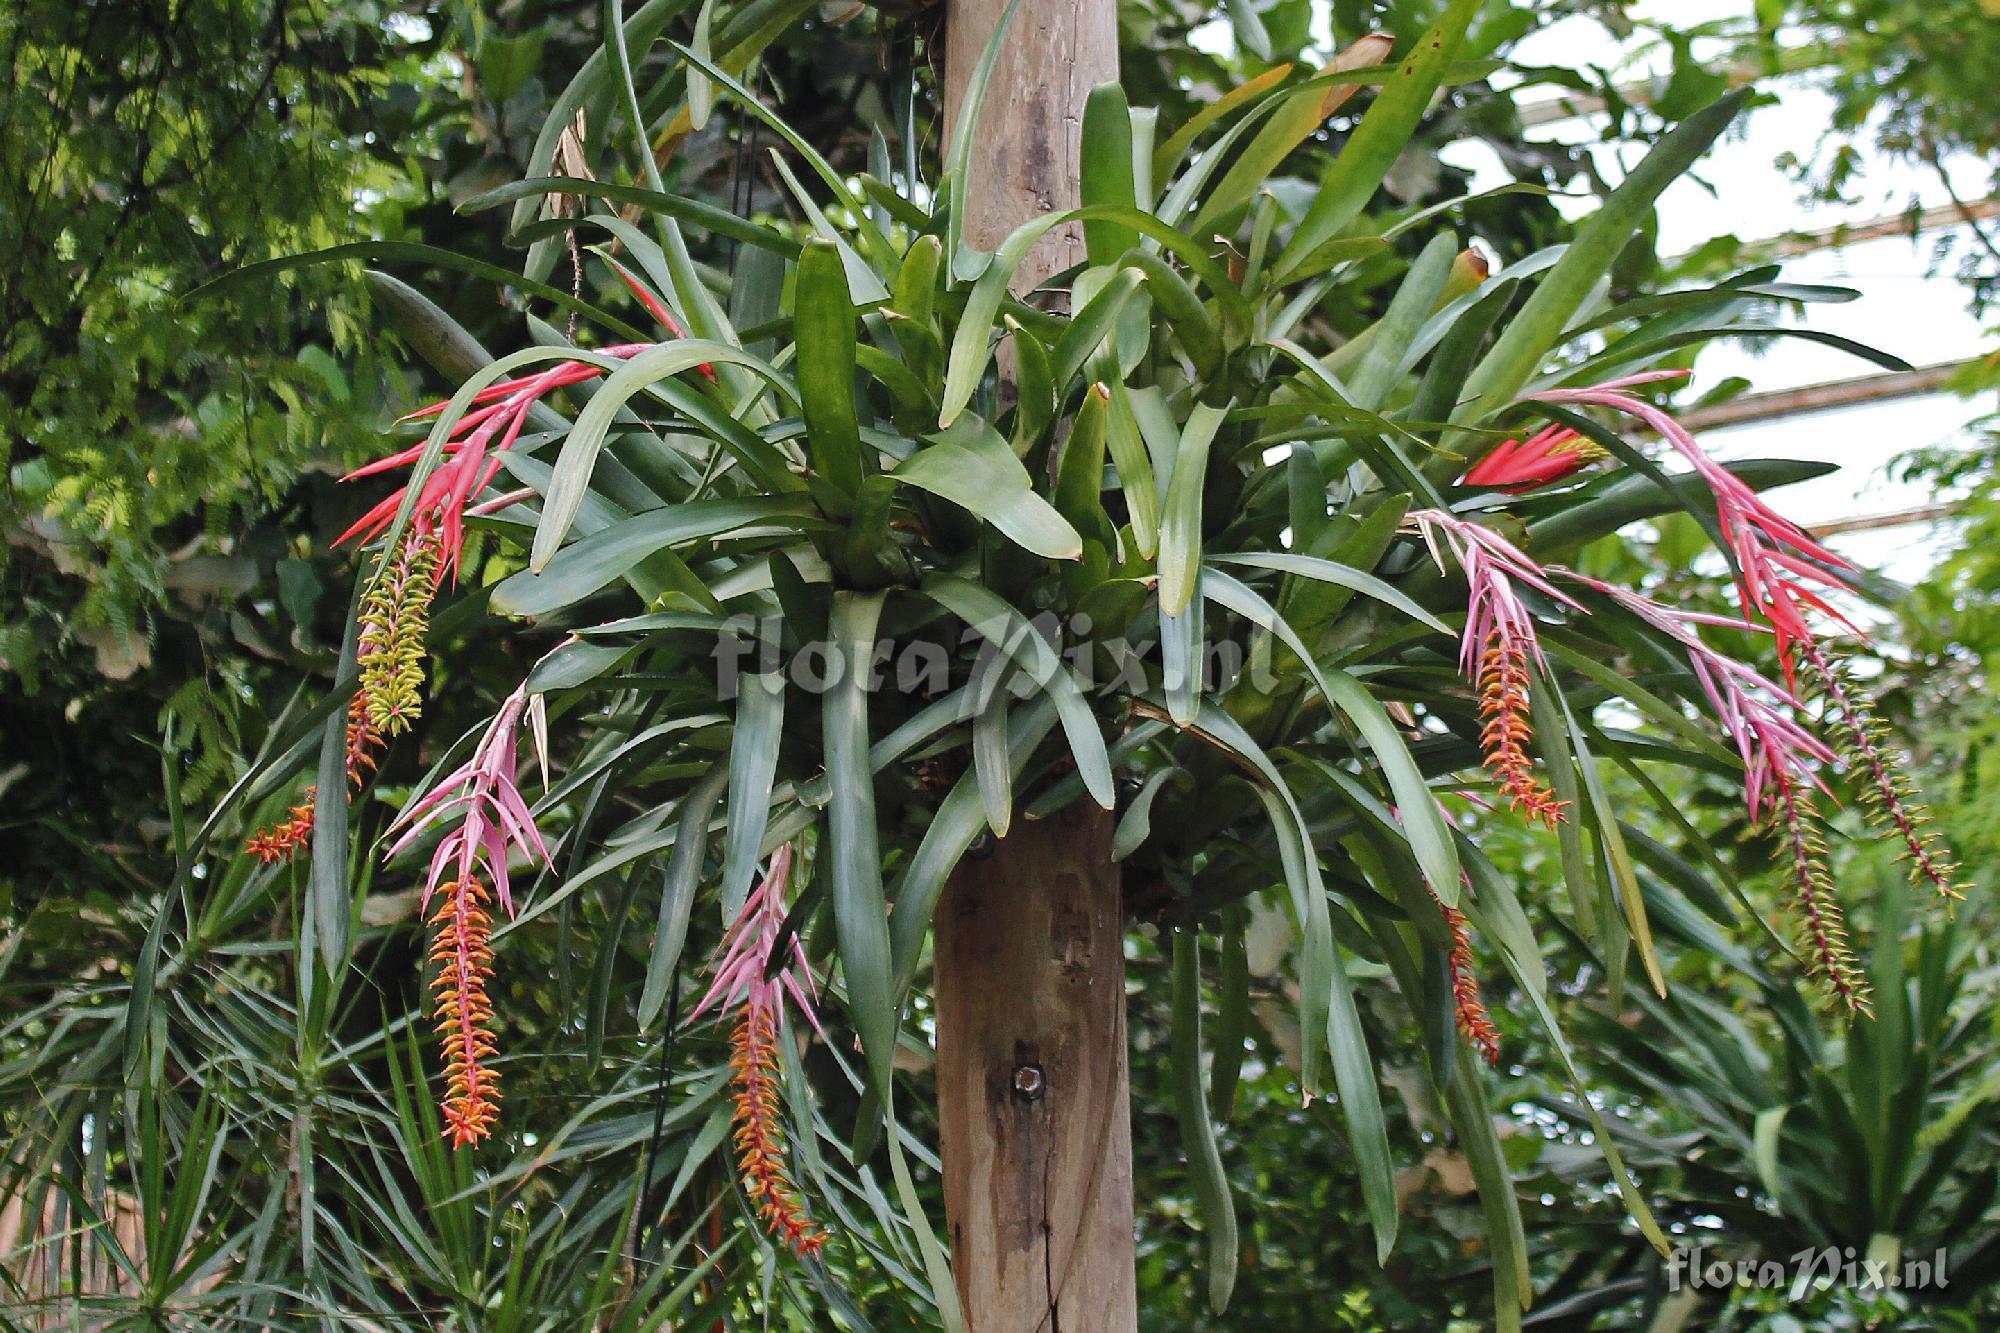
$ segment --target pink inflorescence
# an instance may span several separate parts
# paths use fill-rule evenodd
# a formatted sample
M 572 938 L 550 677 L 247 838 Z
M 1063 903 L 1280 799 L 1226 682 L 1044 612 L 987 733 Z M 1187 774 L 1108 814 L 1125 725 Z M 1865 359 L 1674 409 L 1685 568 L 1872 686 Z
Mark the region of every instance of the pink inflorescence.
M 1605 456 L 1605 451 L 1570 428 L 1550 425 L 1524 441 L 1509 439 L 1497 446 L 1463 475 L 1461 485 L 1497 489 L 1514 495 L 1558 483 Z
M 712 1009 L 737 1013 L 731 1036 L 731 1065 L 734 1084 L 734 1139 L 743 1188 L 769 1231 L 801 1257 L 817 1257 L 828 1238 L 825 1231 L 812 1223 L 799 1200 L 786 1163 L 779 1048 L 786 1002 L 794 1003 L 815 1032 L 821 1032 L 813 1009 L 816 998 L 809 963 L 795 934 L 788 939 L 783 928 L 793 853 L 789 842 L 773 853 L 769 870 L 726 933 L 712 983 L 688 1021 Z
M 1728 738 L 1734 744 L 1745 767 L 1745 805 L 1752 820 L 1773 824 L 1784 842 L 1799 925 L 1799 939 L 1811 971 L 1840 1005 L 1857 1014 L 1869 1010 L 1868 987 L 1848 943 L 1839 898 L 1827 868 L 1816 808 L 1816 794 L 1824 790 L 1818 769 L 1835 762 L 1835 751 L 1796 720 L 1797 698 L 1747 665 L 1714 649 L 1701 638 L 1695 627 L 1703 624 L 1754 632 L 1758 628 L 1746 621 L 1669 608 L 1635 591 L 1572 572 L 1570 577 L 1608 598 L 1680 646 Z
M 513 851 L 547 865 L 548 854 L 531 812 L 516 785 L 518 728 L 529 702 L 525 684 L 510 695 L 478 743 L 471 758 L 401 815 L 393 827 L 403 830 L 388 852 L 393 857 L 436 823 L 454 814 L 462 817 L 435 847 L 420 905 L 427 911 L 432 896 L 442 889 L 443 901 L 431 919 L 435 932 L 431 954 L 439 965 L 436 1014 L 449 1086 L 444 1104 L 449 1139 L 459 1147 L 487 1137 L 497 1113 L 497 1078 L 488 1063 L 494 1053 L 493 1010 L 486 990 L 491 970 L 488 884 L 501 910 L 514 915 L 507 863 Z
M 1532 737 L 1529 694 L 1533 669 L 1544 664 L 1533 617 L 1519 595 L 1517 584 L 1532 588 L 1560 604 L 1581 611 L 1579 604 L 1551 584 L 1544 570 L 1498 532 L 1441 510 L 1420 510 L 1407 516 L 1424 538 L 1441 570 L 1444 566 L 1440 547 L 1448 549 L 1463 571 L 1468 585 L 1468 610 L 1461 642 L 1461 671 L 1479 688 L 1484 762 L 1510 805 L 1531 819 L 1552 827 L 1561 821 L 1565 803 L 1535 777 L 1527 746 Z
M 1641 421 L 1674 448 L 1691 466 L 1714 496 L 1720 528 L 1733 563 L 1745 612 L 1765 620 L 1774 632 L 1777 650 L 1788 681 L 1793 677 L 1795 648 L 1814 642 L 1805 612 L 1813 609 L 1845 623 L 1821 594 L 1845 588 L 1837 572 L 1852 566 L 1765 503 L 1751 487 L 1712 458 L 1670 412 L 1624 390 L 1637 386 L 1682 378 L 1685 371 L 1658 371 L 1634 375 L 1583 388 L 1543 391 L 1535 396 L 1545 402 L 1605 407 Z

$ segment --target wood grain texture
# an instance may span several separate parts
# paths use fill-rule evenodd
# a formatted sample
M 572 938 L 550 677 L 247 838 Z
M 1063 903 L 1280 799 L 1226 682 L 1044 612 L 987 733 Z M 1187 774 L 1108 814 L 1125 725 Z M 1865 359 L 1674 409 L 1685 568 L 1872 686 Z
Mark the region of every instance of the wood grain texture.
M 955 1274 L 970 1333 L 1118 1333 L 1136 1328 L 1132 1175 L 1120 873 L 1110 856 L 1113 818 L 1086 801 L 1044 821 L 1019 820 L 988 856 L 963 862 L 940 903 L 934 951 L 941 1147 Z
M 939 904 L 934 933 L 940 1135 L 954 1273 L 969 1333 L 1129 1333 L 1136 1328 L 1135 1256 L 1120 872 L 1111 858 L 1112 816 L 1085 802 L 1041 822 L 1019 819 L 987 856 L 963 861 Z M 1020 223 L 1079 203 L 1082 117 L 1090 89 L 1118 77 L 1115 0 L 1019 0 L 982 109 L 969 170 L 965 238 L 991 251 Z M 967 84 L 1006 8 L 1006 0 L 948 0 L 946 43 L 946 114 L 955 126 Z M 1048 232 L 1016 273 L 1012 289 L 1023 294 L 1085 258 L 1082 228 L 1075 224 Z M 997 358 L 1003 402 L 1010 398 L 1011 346 L 1003 343 Z
M 1091 88 L 1118 78 L 1116 7 L 1110 0 L 1019 0 L 982 108 L 968 182 L 965 239 L 978 248 L 991 251 L 1017 226 L 1041 214 L 1078 206 L 1083 112 Z M 957 122 L 964 89 L 1006 7 L 1005 0 L 950 0 L 945 31 L 947 138 Z M 1082 226 L 1073 224 L 1051 230 L 1028 256 L 1011 285 L 1019 294 L 1085 258 Z

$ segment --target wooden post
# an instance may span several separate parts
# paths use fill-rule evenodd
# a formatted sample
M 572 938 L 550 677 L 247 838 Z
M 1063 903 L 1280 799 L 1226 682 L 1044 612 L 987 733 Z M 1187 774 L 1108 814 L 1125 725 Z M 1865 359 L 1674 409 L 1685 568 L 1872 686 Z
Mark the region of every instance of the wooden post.
M 1127 1333 L 1136 1328 L 1135 1257 L 1120 873 L 1111 856 L 1112 817 L 1086 801 L 1040 822 L 1018 821 L 988 857 L 964 861 L 942 900 L 935 928 L 937 1074 L 946 1207 L 957 1284 L 970 1333 Z
M 970 244 L 990 252 L 1011 230 L 1042 213 L 1076 207 L 1080 201 L 1081 133 L 1084 105 L 1093 86 L 1118 79 L 1116 0 L 1019 0 L 981 110 L 971 161 L 964 235 Z M 945 101 L 948 135 L 959 119 L 965 88 L 1007 6 L 1007 0 L 948 0 L 945 35 Z M 1011 284 L 1020 293 L 1083 259 L 1084 249 L 1081 227 L 1072 223 L 1042 238 Z
M 1136 1328 L 1135 1258 L 1120 873 L 1111 856 L 1112 818 L 1086 801 L 1043 821 L 1018 818 L 988 856 L 964 862 L 940 902 L 934 944 L 940 1131 L 948 1222 L 956 1280 L 970 1333 L 1128 1333 Z M 1023 221 L 1080 203 L 1081 121 L 1090 89 L 1118 77 L 1115 0 L 1018 0 L 979 118 L 967 186 L 966 240 L 989 251 Z M 1007 6 L 1007 0 L 948 0 L 945 47 L 946 117 L 955 126 L 967 84 Z M 1071 224 L 1045 235 L 1014 278 L 1020 293 L 1084 258 L 1082 228 Z

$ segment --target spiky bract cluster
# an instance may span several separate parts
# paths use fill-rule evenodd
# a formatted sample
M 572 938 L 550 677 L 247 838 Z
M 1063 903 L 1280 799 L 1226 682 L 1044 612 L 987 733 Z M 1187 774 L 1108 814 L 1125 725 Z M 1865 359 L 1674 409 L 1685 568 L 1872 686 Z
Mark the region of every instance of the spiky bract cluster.
M 447 1088 L 442 1104 L 447 1138 L 456 1148 L 487 1138 L 498 1115 L 498 1077 L 487 1064 L 497 1049 L 491 1026 L 494 1012 L 487 989 L 492 969 L 487 891 L 477 878 L 461 878 L 440 886 L 441 896 L 431 919 L 434 932 L 429 956 L 439 969 L 432 983 L 435 999 L 434 1017 L 445 1069 Z
M 1469 923 L 1463 912 L 1439 899 L 1438 905 L 1449 928 L 1452 942 L 1447 961 L 1454 1001 L 1455 1025 L 1461 1036 L 1491 1064 L 1498 1064 L 1500 1054 L 1498 1030 L 1483 999 L 1478 983 Z
M 820 1031 L 813 1007 L 815 995 L 810 968 L 797 934 L 785 931 L 786 899 L 794 850 L 788 842 L 774 851 L 768 872 L 748 897 L 738 917 L 725 932 L 712 983 L 690 1016 L 690 1023 L 709 1010 L 738 1010 L 731 1037 L 735 1139 L 742 1186 L 771 1233 L 802 1257 L 817 1256 L 827 1237 L 808 1220 L 791 1183 L 786 1162 L 778 1047 L 785 1005 L 794 1003 L 815 1031 Z
M 252 834 L 244 843 L 244 852 L 267 864 L 287 861 L 309 844 L 314 823 L 316 787 L 308 787 L 300 803 L 291 807 L 283 819 Z
M 1529 697 L 1530 669 L 1524 648 L 1495 631 L 1483 649 L 1478 670 L 1479 706 L 1482 723 L 1481 744 L 1485 764 L 1512 808 L 1529 819 L 1553 828 L 1561 821 L 1565 802 L 1558 799 L 1552 788 L 1536 779 L 1527 745 L 1532 738 Z
M 1823 837 L 1811 788 L 1788 777 L 1779 782 L 1776 793 L 1777 821 L 1792 868 L 1794 907 L 1799 923 L 1799 942 L 1809 969 L 1835 1003 L 1852 1014 L 1870 1013 L 1869 988 L 1848 942 L 1844 914 L 1826 865 Z
M 1808 645 L 1802 655 L 1811 694 L 1819 706 L 1823 725 L 1847 769 L 1858 776 L 1859 797 L 1864 813 L 1877 830 L 1903 844 L 1900 856 L 1907 866 L 1913 885 L 1928 885 L 1940 896 L 1956 902 L 1964 896 L 1955 883 L 1956 866 L 1947 856 L 1933 828 L 1928 808 L 1916 797 L 1914 787 L 1865 689 L 1856 681 L 1846 656 L 1817 643 Z
M 377 571 L 364 596 L 360 612 L 356 660 L 368 726 L 385 738 L 406 732 L 421 712 L 430 607 L 438 587 L 440 540 L 434 531 L 413 526 L 402 541 L 379 558 Z
M 1543 663 L 1534 619 L 1518 589 L 1528 586 L 1560 605 L 1582 613 L 1583 608 L 1549 581 L 1548 572 L 1497 531 L 1441 510 L 1421 510 L 1407 516 L 1428 545 L 1441 571 L 1444 567 L 1442 550 L 1449 550 L 1462 569 L 1468 586 L 1467 618 L 1461 638 L 1460 669 L 1479 688 L 1484 762 L 1511 806 L 1526 817 L 1553 827 L 1561 821 L 1565 803 L 1535 777 L 1527 746 L 1532 738 L 1529 691 L 1533 668 Z
M 249 836 L 243 850 L 266 864 L 288 861 L 309 845 L 315 822 L 317 784 L 306 789 L 300 803 L 290 808 L 284 819 Z M 359 789 L 378 764 L 380 750 L 386 741 L 370 719 L 366 694 L 358 690 L 349 703 L 346 727 L 344 766 L 350 794 Z
M 782 1106 L 782 1083 L 778 1066 L 779 1030 L 774 1006 L 753 1003 L 745 1006 L 730 1036 L 734 1138 L 743 1189 L 769 1231 L 801 1257 L 817 1257 L 827 1240 L 826 1233 L 811 1222 L 792 1187 L 786 1161 Z

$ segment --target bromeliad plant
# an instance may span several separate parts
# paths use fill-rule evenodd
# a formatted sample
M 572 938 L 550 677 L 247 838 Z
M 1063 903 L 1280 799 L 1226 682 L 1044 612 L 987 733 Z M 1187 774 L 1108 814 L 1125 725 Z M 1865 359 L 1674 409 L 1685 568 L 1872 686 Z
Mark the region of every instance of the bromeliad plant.
M 1613 804 L 1601 763 L 1741 767 L 1749 816 L 1778 826 L 1795 871 L 1800 961 L 1847 1011 L 1868 1005 L 1819 851 L 1818 798 L 1844 761 L 1923 881 L 1956 890 L 1839 654 L 1846 566 L 1759 494 L 1822 469 L 1769 459 L 1722 466 L 1649 395 L 1681 372 L 1660 367 L 1772 309 L 1847 295 L 1751 270 L 1715 287 L 1611 304 L 1606 275 L 1652 203 L 1731 124 L 1744 98 L 1730 95 L 1668 133 L 1570 242 L 1490 272 L 1443 206 L 1382 221 L 1364 211 L 1458 58 L 1477 0 L 1460 0 L 1384 73 L 1382 39 L 1318 76 L 1258 80 L 1164 137 L 1110 85 L 1089 100 L 1081 207 L 1040 217 L 985 254 L 962 240 L 975 115 L 964 114 L 939 174 L 841 175 L 705 51 L 682 48 L 690 104 L 731 98 L 783 143 L 772 159 L 802 221 L 736 219 L 666 191 L 651 137 L 628 184 L 615 161 L 494 191 L 531 245 L 524 286 L 584 317 L 576 339 L 535 322 L 535 345 L 469 369 L 423 439 L 363 472 L 408 471 L 354 529 L 377 549 L 364 586 L 344 762 L 355 780 L 418 705 L 426 609 L 475 527 L 524 552 L 488 607 L 554 644 L 458 769 L 412 796 L 391 857 L 443 830 L 428 871 L 451 1140 L 471 1145 L 495 1132 L 507 1024 L 491 997 L 507 951 L 489 911 L 513 915 L 512 928 L 658 864 L 661 881 L 648 982 L 630 1017 L 647 1032 L 674 1010 L 684 941 L 729 926 L 706 1008 L 733 1009 L 733 1133 L 749 1215 L 806 1259 L 831 1242 L 786 1166 L 784 1103 L 812 1124 L 786 1002 L 810 1016 L 815 971 L 858 1040 L 868 1106 L 891 1109 L 932 912 L 951 871 L 982 840 L 1081 800 L 1119 811 L 1115 852 L 1176 938 L 1177 1014 L 1199 1018 L 1198 933 L 1248 895 L 1277 894 L 1295 918 L 1301 1091 L 1338 1093 L 1382 1254 L 1398 1226 L 1393 1167 L 1357 979 L 1385 975 L 1433 1040 L 1429 1068 L 1482 1191 L 1503 1327 L 1529 1302 L 1527 1250 L 1474 1054 L 1498 1062 L 1499 1040 L 1474 978 L 1475 950 L 1501 963 L 1561 1054 L 1534 923 L 1559 920 L 1607 958 L 1615 990 L 1632 958 L 1663 994 L 1634 811 Z M 1740 616 L 1709 618 L 1569 571 L 1562 562 L 1635 520 L 1678 510 L 1704 524 L 1738 580 Z M 1381 86 L 1302 212 L 1288 212 L 1263 180 L 1353 89 Z M 542 284 L 574 232 L 666 333 L 646 342 L 619 316 Z M 1559 845 L 1561 882 L 1512 884 L 1479 853 L 1483 825 L 1523 818 Z M 649 5 L 607 53 L 600 145 L 642 120 L 625 47 L 660 31 Z M 1081 229 L 1085 260 L 1024 298 L 1010 286 L 1029 251 L 1059 229 Z M 531 806 L 516 785 L 515 731 L 533 711 L 563 777 Z M 1769 632 L 1785 668 L 1781 685 L 1709 645 L 1712 629 Z M 737 247 L 733 283 L 694 261 L 683 225 L 712 227 Z M 1211 1218 L 1211 1295 L 1219 1309 L 1235 1277 L 1233 1229 Z M 1609 1173 L 1639 1229 L 1666 1244 L 1601 1125 Z M 1211 1209 L 1230 1208 L 1214 1150 L 1190 1151 Z M 273 858 L 310 833 L 310 810 L 252 845 Z M 1374 303 L 1380 318 L 1342 339 L 1323 315 Z M 403 288 L 398 308 L 433 332 L 450 321 Z M 933 1295 L 948 1300 L 937 1247 L 916 1222 Z M 886 1136 L 906 1212 L 919 1214 L 895 1131 Z M 1185 1085 L 1201 1088 L 1199 1043 L 1175 1042 Z M 1662 739 L 1642 743 L 1597 713 L 1641 716 Z M 545 868 L 530 890 L 509 892 L 509 858 Z M 1218 996 L 1226 1014 L 1248 1004 L 1240 971 Z M 1699 838 L 1664 799 L 1657 822 Z M 1472 795 L 1469 819 L 1439 800 Z

